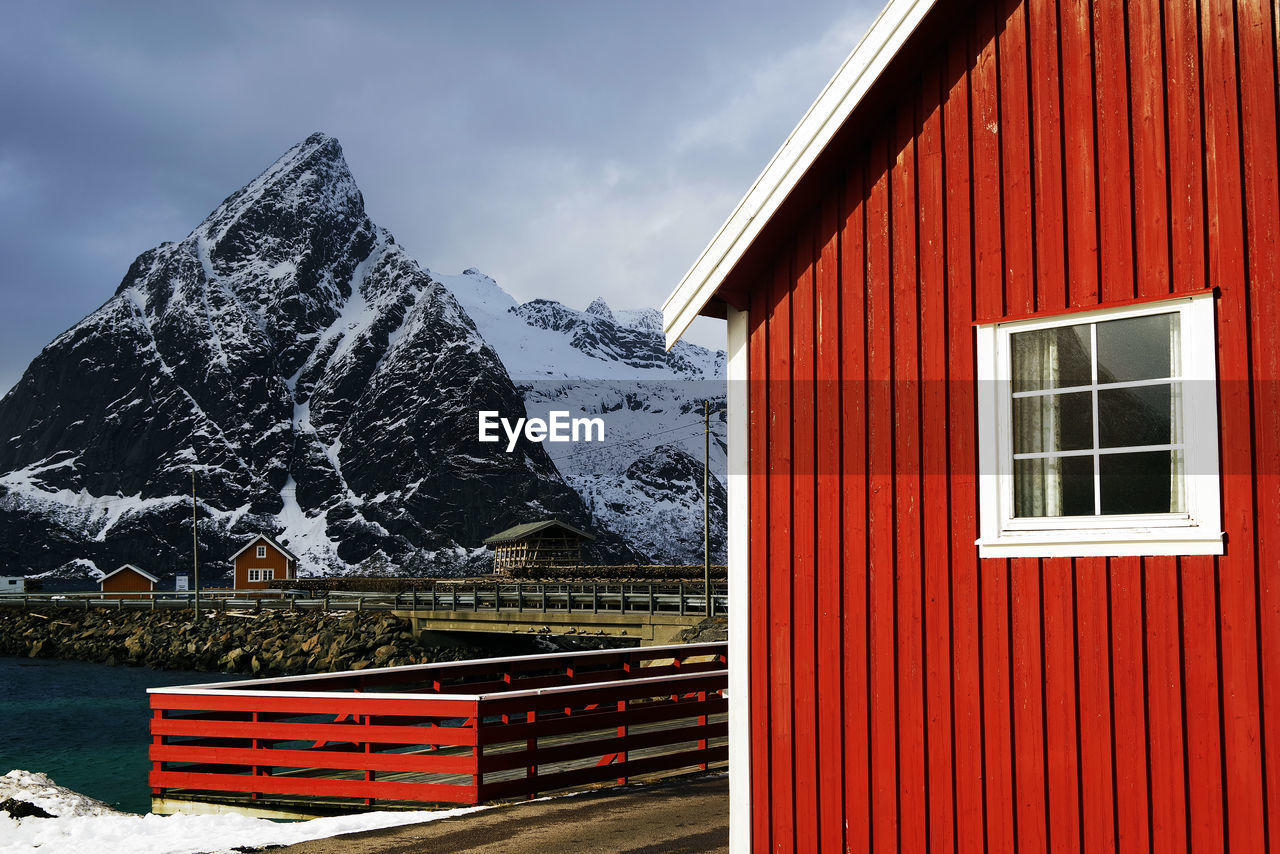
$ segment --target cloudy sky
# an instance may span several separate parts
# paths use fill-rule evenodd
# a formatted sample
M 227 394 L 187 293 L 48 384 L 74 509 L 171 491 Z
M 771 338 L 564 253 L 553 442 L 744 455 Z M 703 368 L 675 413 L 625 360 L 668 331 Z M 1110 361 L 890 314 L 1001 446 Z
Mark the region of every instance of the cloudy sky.
M 876 16 L 881 0 L 643 0 L 419 0 L 415 2 L 307 2 L 125 3 L 0 0 L 0 392 L 9 389 L 44 344 L 109 298 L 134 256 L 163 241 L 183 239 L 218 203 L 314 130 L 338 137 L 371 215 L 426 267 L 447 275 L 475 265 L 519 299 L 553 298 L 580 309 L 598 295 L 615 307 L 660 306 Z M 703 320 L 695 339 L 723 347 L 722 324 Z

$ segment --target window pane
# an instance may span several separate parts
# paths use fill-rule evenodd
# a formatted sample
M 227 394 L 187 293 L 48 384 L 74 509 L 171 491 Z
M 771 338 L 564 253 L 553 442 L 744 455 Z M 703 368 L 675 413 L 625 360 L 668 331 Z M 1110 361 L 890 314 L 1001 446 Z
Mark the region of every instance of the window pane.
M 1089 324 L 1083 324 L 1012 334 L 1012 347 L 1013 390 L 1017 392 L 1088 385 L 1092 380 Z
M 1172 485 L 1174 474 L 1174 454 L 1169 451 L 1126 454 L 1110 454 L 1100 456 L 1101 505 L 1103 515 L 1179 512 L 1177 497 Z
M 1044 459 L 1014 460 L 1014 516 L 1024 518 L 1033 517 L 1095 515 L 1094 496 L 1093 456 L 1074 456 Z
M 1014 435 L 1015 453 L 1031 453 L 1089 449 L 1093 447 L 1092 396 L 1090 392 L 1076 392 L 1064 394 L 1019 398 L 1014 399 Z
M 1172 385 L 1161 385 L 1132 388 L 1099 390 L 1099 447 L 1117 447 L 1147 445 L 1170 444 L 1174 441 L 1172 413 Z
M 1097 323 L 1098 369 L 1099 382 L 1122 382 L 1145 379 L 1171 377 L 1173 343 L 1178 330 L 1178 316 L 1174 314 L 1161 314 Z

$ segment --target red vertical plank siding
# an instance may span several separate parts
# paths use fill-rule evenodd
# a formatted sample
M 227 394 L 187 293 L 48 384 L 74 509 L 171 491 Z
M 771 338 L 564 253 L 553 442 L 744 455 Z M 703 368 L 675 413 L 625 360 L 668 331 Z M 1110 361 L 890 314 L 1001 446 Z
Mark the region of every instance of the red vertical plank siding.
M 979 611 L 982 673 L 984 768 L 987 820 L 987 846 L 999 850 L 1014 850 L 1015 801 L 1013 792 L 1009 628 L 1011 618 L 1008 599 L 1009 561 L 982 561 L 979 578 Z M 1001 183 L 999 77 L 995 27 L 995 9 L 979 8 L 975 44 L 979 51 L 971 71 L 973 199 L 974 215 L 975 307 L 980 316 L 1001 316 L 1005 306 Z
M 1230 552 L 1219 561 L 1219 619 L 1224 781 L 1228 847 L 1234 851 L 1261 851 L 1264 846 L 1257 656 L 1254 473 L 1249 437 L 1252 429 L 1249 371 L 1249 325 L 1241 159 L 1240 101 L 1233 3 L 1207 3 L 1201 8 L 1206 112 L 1206 183 L 1210 280 L 1222 290 L 1219 305 L 1219 426 L 1224 439 L 1221 450 L 1224 525 L 1230 536 Z
M 959 852 L 978 852 L 985 849 L 985 809 L 983 768 L 978 589 L 979 564 L 973 543 L 977 535 L 975 404 L 975 370 L 971 319 L 975 316 L 973 284 L 971 155 L 970 151 L 969 66 L 973 53 L 964 33 L 954 40 L 947 53 L 945 78 L 948 84 L 944 106 L 944 187 L 946 210 L 946 271 L 950 372 L 948 385 L 950 438 L 949 449 L 951 491 L 951 553 L 953 729 L 954 783 L 956 847 Z
M 956 848 L 953 779 L 951 661 L 951 567 L 948 461 L 948 346 L 942 117 L 940 68 L 926 70 L 917 120 L 917 182 L 921 405 L 921 493 L 925 707 L 926 806 L 929 848 L 935 851 L 952 851 Z
M 1034 256 L 1032 133 L 1029 98 L 1026 9 L 1014 0 L 1004 0 L 997 39 L 1000 104 L 999 129 L 1004 237 L 1003 242 L 1005 309 L 1017 315 L 1034 311 L 1036 276 Z M 1038 558 L 1026 558 L 1010 561 L 1011 652 L 1014 780 L 1018 850 L 1032 852 L 1047 850 L 1042 685 L 1041 600 Z
M 752 590 L 770 590 L 772 560 L 769 519 L 771 474 L 767 466 L 770 411 L 767 352 L 768 336 L 767 320 L 772 293 L 765 287 L 757 287 L 752 293 L 748 317 L 749 446 L 749 515 L 752 533 L 749 549 L 749 576 Z M 771 830 L 770 752 L 772 748 L 769 651 L 772 624 L 769 597 L 755 596 L 750 615 L 750 679 L 751 831 L 753 846 L 757 851 L 768 851 Z
M 1033 0 L 1028 3 L 1028 43 L 1031 93 L 1032 165 L 1034 176 L 1034 220 L 1036 309 L 1062 312 L 1068 305 L 1065 240 L 1066 202 L 1063 183 L 1064 139 L 1062 120 L 1062 83 L 1059 58 L 1059 12 L 1057 0 Z M 1047 559 L 1042 563 L 1041 586 L 1043 603 L 1044 725 L 1047 845 L 1053 851 L 1081 851 L 1079 782 L 1076 715 L 1074 574 L 1070 559 Z
M 1280 576 L 1280 543 L 1276 539 L 1280 524 L 1280 437 L 1276 422 L 1280 412 L 1280 337 L 1271 330 L 1280 312 L 1280 276 L 1276 271 L 1275 252 L 1280 243 L 1280 189 L 1276 167 L 1280 160 L 1277 137 L 1278 109 L 1280 22 L 1274 3 L 1259 2 L 1239 4 L 1239 49 L 1242 98 L 1245 201 L 1250 313 L 1250 322 L 1256 333 L 1252 351 L 1250 391 L 1254 398 L 1255 478 L 1256 513 L 1259 521 L 1255 567 L 1258 598 L 1261 705 L 1265 796 L 1263 808 L 1270 852 L 1280 851 L 1280 830 L 1273 820 L 1280 815 Z
M 846 669 L 842 651 L 842 547 L 841 488 L 843 484 L 840 455 L 842 438 L 841 323 L 839 232 L 842 196 L 837 194 L 822 206 L 819 235 L 821 243 L 815 278 L 816 317 L 815 322 L 815 420 L 817 436 L 815 471 L 817 486 L 817 648 L 815 654 L 817 669 L 816 695 L 823 699 L 817 704 L 819 827 L 817 838 L 819 851 L 839 851 L 843 847 L 844 801 L 843 679 Z
M 770 410 L 769 447 L 770 482 L 769 501 L 770 577 L 769 581 L 770 615 L 769 663 L 770 667 L 771 809 L 774 814 L 771 830 L 771 846 L 773 851 L 792 851 L 795 845 L 796 796 L 794 770 L 795 743 L 792 712 L 793 696 L 792 573 L 776 571 L 792 564 L 792 490 L 793 482 L 792 437 L 792 376 L 791 305 L 789 265 L 783 263 L 773 275 L 774 295 L 768 327 L 769 343 Z
M 1280 30 L 1272 0 L 1130 0 L 995 0 L 947 10 L 957 20 L 893 76 L 893 101 L 863 119 L 838 156 L 823 161 L 832 178 L 787 224 L 773 262 L 753 272 L 749 337 L 751 498 L 751 758 L 754 850 L 939 851 L 1280 851 L 1273 817 L 1280 812 L 1280 443 L 1280 268 L 1280 142 L 1277 138 Z M 1030 312 L 1064 312 L 1114 300 L 1201 291 L 1215 285 L 1225 556 L 980 560 L 978 556 L 974 324 Z
M 818 782 L 817 775 L 817 718 L 815 657 L 816 646 L 814 562 L 815 558 L 815 493 L 814 312 L 814 259 L 811 232 L 805 228 L 797 241 L 793 263 L 794 283 L 791 289 L 793 352 L 792 377 L 793 516 L 792 539 L 792 618 L 790 630 L 793 646 L 793 727 L 795 750 L 796 851 L 816 851 Z
M 867 398 L 865 304 L 865 164 L 859 162 L 852 167 L 845 190 L 845 216 L 841 241 L 841 367 L 841 447 L 843 595 L 842 648 L 845 663 L 843 697 L 845 742 L 844 769 L 844 807 L 845 851 L 868 851 L 870 847 L 870 760 L 868 572 L 868 470 L 866 420 Z
M 1216 561 L 1211 558 L 1183 558 L 1178 561 L 1183 712 L 1183 759 L 1186 775 L 1177 781 L 1184 787 L 1188 829 L 1187 844 L 1191 851 L 1212 851 L 1223 846 L 1221 736 L 1216 619 Z M 1166 0 L 1164 8 L 1165 57 L 1170 215 L 1170 278 L 1173 292 L 1183 292 L 1213 284 L 1207 277 L 1207 239 L 1204 217 L 1204 169 L 1200 37 L 1196 6 L 1179 0 Z
M 1179 654 L 1177 559 L 1169 557 L 1155 557 L 1143 560 L 1140 571 L 1144 605 L 1146 656 L 1145 694 L 1151 849 L 1172 852 L 1186 849 L 1187 819 L 1183 783 L 1185 776 L 1183 738 L 1181 661 Z M 1135 283 L 1138 297 L 1155 297 L 1169 292 L 1171 287 L 1170 200 L 1165 118 L 1167 97 L 1164 82 L 1167 63 L 1162 35 L 1160 0 L 1138 0 L 1129 5 L 1129 61 L 1133 155 L 1135 242 Z
M 907 104 L 898 112 L 892 185 L 891 228 L 893 262 L 892 339 L 893 444 L 895 575 L 896 610 L 895 641 L 897 663 L 896 686 L 898 717 L 899 791 L 899 849 L 922 850 L 927 846 L 927 829 L 923 672 L 923 627 L 921 569 L 920 487 L 919 342 L 917 212 L 915 145 L 915 104 Z
M 874 177 L 867 202 L 866 227 L 866 292 L 869 492 L 867 517 L 869 594 L 868 599 L 871 762 L 871 843 L 873 850 L 895 850 L 898 846 L 898 772 L 896 702 L 895 572 L 893 426 L 891 273 L 890 264 L 888 140 L 871 150 L 869 175 Z
M 1133 251 L 1135 203 L 1130 162 L 1129 83 L 1124 4 L 1095 3 L 1093 9 L 1099 196 L 1098 201 L 1101 262 L 1100 296 L 1103 301 L 1123 300 L 1135 296 Z M 1112 662 L 1113 747 L 1116 844 L 1120 852 L 1145 850 L 1148 844 L 1145 751 L 1136 746 L 1146 745 L 1142 629 L 1141 560 L 1127 557 L 1110 560 L 1109 584 L 1111 623 L 1108 641 Z

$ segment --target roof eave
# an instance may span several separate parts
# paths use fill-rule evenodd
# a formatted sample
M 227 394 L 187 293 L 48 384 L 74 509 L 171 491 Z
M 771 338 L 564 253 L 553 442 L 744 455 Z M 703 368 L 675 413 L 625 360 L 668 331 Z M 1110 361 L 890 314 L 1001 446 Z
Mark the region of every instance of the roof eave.
M 666 347 L 670 349 L 689 327 L 835 135 L 938 0 L 891 0 L 795 128 L 711 242 L 662 306 Z

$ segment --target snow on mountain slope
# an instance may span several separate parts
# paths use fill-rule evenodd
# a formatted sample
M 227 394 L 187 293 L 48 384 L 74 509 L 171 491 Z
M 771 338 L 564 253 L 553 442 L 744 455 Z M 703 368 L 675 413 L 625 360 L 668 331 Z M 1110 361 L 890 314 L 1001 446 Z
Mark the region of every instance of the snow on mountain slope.
M 513 454 L 476 440 L 475 411 L 489 408 L 523 415 L 523 401 L 499 359 L 451 294 L 403 252 L 388 232 L 371 222 L 336 139 L 314 133 L 220 205 L 181 242 L 163 244 L 138 256 L 111 299 L 46 347 L 0 404 L 0 561 L 38 571 L 73 565 L 108 569 L 129 561 L 164 577 L 189 563 L 192 474 L 196 476 L 202 567 L 222 571 L 243 537 L 262 530 L 288 540 L 306 571 L 348 571 L 369 560 L 392 562 L 418 572 L 464 571 L 484 564 L 483 537 L 518 521 L 550 515 L 587 525 L 587 509 L 540 445 L 523 443 Z M 634 560 L 634 553 L 606 530 L 598 546 L 604 557 Z
M 601 418 L 604 423 L 605 441 L 544 445 L 562 474 L 587 504 L 597 522 L 621 534 L 632 546 L 661 563 L 698 563 L 702 561 L 702 465 L 704 449 L 703 400 L 711 402 L 711 445 L 713 560 L 724 561 L 724 483 L 726 460 L 724 436 L 725 354 L 680 341 L 668 354 L 664 348 L 659 312 L 653 309 L 615 311 L 599 298 L 581 312 L 547 299 L 519 304 L 489 277 L 471 268 L 458 276 L 432 275 L 449 289 L 493 347 L 521 392 L 528 415 L 545 417 L 553 410 L 569 411 L 570 417 Z

